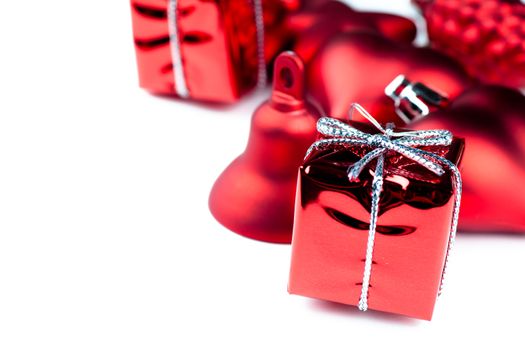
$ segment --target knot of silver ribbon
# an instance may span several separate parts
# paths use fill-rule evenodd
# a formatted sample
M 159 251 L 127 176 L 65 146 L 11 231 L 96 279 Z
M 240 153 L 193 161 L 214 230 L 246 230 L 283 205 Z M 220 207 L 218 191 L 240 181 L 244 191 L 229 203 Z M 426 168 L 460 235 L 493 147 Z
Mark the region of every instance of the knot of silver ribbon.
M 418 163 L 432 172 L 440 176 L 445 174 L 445 168 L 450 171 L 455 189 L 453 212 L 445 261 L 439 288 L 439 295 L 442 291 L 451 250 L 454 243 L 457 229 L 462 189 L 462 182 L 460 173 L 455 164 L 445 158 L 431 152 L 417 148 L 423 146 L 450 146 L 453 136 L 448 130 L 430 130 L 397 132 L 393 131 L 394 126 L 391 122 L 384 129 L 362 106 L 353 103 L 350 110 L 350 117 L 354 110 L 358 111 L 379 130 L 380 134 L 369 134 L 356 129 L 349 125 L 336 119 L 324 117 L 318 120 L 317 127 L 318 132 L 326 137 L 312 144 L 306 153 L 307 157 L 313 150 L 337 145 L 348 146 L 363 145 L 373 149 L 348 168 L 348 177 L 350 181 L 357 181 L 361 172 L 373 159 L 377 159 L 372 185 L 370 220 L 361 294 L 358 306 L 360 310 L 364 311 L 368 310 L 368 293 L 371 275 L 374 244 L 379 207 L 379 201 L 383 186 L 383 177 L 385 159 L 388 152 L 398 153 Z
M 175 91 L 178 96 L 182 98 L 188 98 L 190 94 L 183 68 L 182 61 L 181 47 L 179 35 L 177 10 L 179 0 L 168 0 L 167 7 L 168 26 L 170 41 L 170 50 L 172 58 L 173 73 L 175 85 Z M 254 19 L 256 30 L 257 59 L 258 61 L 258 71 L 257 86 L 261 88 L 267 85 L 267 81 L 266 62 L 265 58 L 264 45 L 265 38 L 262 0 L 252 0 L 252 4 L 254 13 Z

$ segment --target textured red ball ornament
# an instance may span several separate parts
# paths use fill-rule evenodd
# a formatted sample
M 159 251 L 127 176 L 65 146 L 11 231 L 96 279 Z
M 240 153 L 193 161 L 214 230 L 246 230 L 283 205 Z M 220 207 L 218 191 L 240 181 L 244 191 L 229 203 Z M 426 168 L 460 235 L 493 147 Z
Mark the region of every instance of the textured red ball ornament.
M 429 38 L 433 47 L 459 60 L 473 76 L 484 82 L 491 83 L 496 83 L 512 87 L 521 88 L 525 87 L 525 5 L 518 0 L 413 0 L 421 8 L 427 23 Z
M 478 232 L 516 232 L 525 233 L 525 96 L 513 89 L 499 86 L 480 86 L 469 90 L 462 94 L 447 107 L 432 112 L 426 116 L 419 116 L 410 127 L 417 129 L 446 129 L 466 139 L 466 146 L 464 155 L 462 172 L 464 185 L 459 225 L 460 230 Z
M 391 101 L 384 93 L 385 88 L 398 74 L 404 74 L 431 87 L 453 99 L 472 83 L 467 74 L 458 63 L 446 56 L 428 48 L 416 48 L 412 46 L 399 44 L 374 33 L 354 33 L 337 34 L 321 48 L 308 67 L 307 76 L 307 84 L 309 93 L 319 102 L 326 113 L 334 118 L 347 119 L 350 106 L 353 102 L 359 103 L 373 115 L 377 116 L 383 123 L 393 121 L 399 124 L 399 119 L 395 113 L 395 109 Z
M 306 151 L 316 137 L 316 122 L 321 113 L 305 100 L 304 69 L 302 61 L 293 52 L 284 52 L 276 59 L 274 70 L 274 86 L 271 98 L 257 109 L 253 116 L 249 141 L 245 152 L 230 164 L 217 180 L 210 194 L 209 205 L 211 212 L 219 222 L 236 233 L 258 240 L 279 243 L 287 243 L 291 241 L 297 170 L 303 159 Z
M 218 1 L 196 0 L 131 0 L 133 27 L 140 86 L 156 94 L 174 95 L 195 100 L 209 101 L 225 103 L 234 101 L 260 83 L 264 83 L 266 70 L 265 62 L 270 62 L 283 47 L 284 43 L 289 39 L 284 27 L 286 17 L 290 11 L 299 6 L 299 0 L 222 0 Z
M 314 55 L 325 42 L 331 39 L 334 35 L 346 32 L 363 31 L 375 32 L 396 41 L 409 43 L 413 41 L 416 35 L 416 26 L 412 21 L 406 18 L 394 15 L 381 13 L 355 11 L 341 2 L 333 0 L 318 0 L 305 3 L 303 10 L 291 14 L 287 20 L 287 26 L 295 39 L 293 49 L 307 65 Z

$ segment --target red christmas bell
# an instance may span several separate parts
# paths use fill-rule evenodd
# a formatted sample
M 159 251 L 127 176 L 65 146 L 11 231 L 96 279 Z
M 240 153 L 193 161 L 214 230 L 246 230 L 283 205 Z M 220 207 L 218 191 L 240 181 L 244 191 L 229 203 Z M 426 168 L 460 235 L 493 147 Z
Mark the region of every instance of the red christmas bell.
M 466 146 L 463 161 L 462 175 L 464 184 L 459 225 L 460 230 L 478 232 L 516 232 L 525 233 L 525 96 L 513 89 L 497 86 L 479 86 L 465 92 L 443 109 L 430 106 L 427 94 L 422 94 L 413 88 L 414 84 L 406 84 L 407 79 L 397 79 L 398 84 L 405 80 L 404 94 L 392 93 L 391 96 L 398 106 L 415 105 L 427 105 L 436 111 L 421 114 L 419 109 L 404 108 L 397 111 L 401 114 L 413 115 L 415 121 L 409 127 L 417 129 L 446 129 L 466 139 Z
M 373 33 L 355 32 L 336 35 L 321 48 L 308 67 L 307 76 L 307 84 L 309 92 L 322 106 L 326 113 L 336 118 L 346 119 L 351 103 L 356 102 L 362 105 L 372 114 L 379 117 L 381 122 L 398 121 L 392 102 L 384 93 L 384 89 L 392 79 L 401 73 L 429 85 L 453 99 L 472 83 L 465 71 L 458 63 L 446 56 L 428 48 L 416 48 L 410 45 L 403 45 Z
M 230 164 L 217 180 L 211 192 L 209 202 L 210 210 L 217 220 L 232 231 L 251 238 L 268 242 L 287 243 L 291 241 L 297 170 L 303 159 L 307 149 L 316 138 L 316 122 L 321 112 L 305 100 L 304 67 L 298 56 L 292 52 L 283 52 L 276 60 L 274 68 L 274 85 L 271 98 L 257 109 L 253 116 L 249 141 L 245 152 Z

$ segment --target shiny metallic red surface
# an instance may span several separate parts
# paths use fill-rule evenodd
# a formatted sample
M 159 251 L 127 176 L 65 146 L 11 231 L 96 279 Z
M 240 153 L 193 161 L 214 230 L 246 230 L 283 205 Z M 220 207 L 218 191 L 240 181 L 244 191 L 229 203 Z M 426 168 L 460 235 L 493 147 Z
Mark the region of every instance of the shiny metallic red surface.
M 447 95 L 450 99 L 454 99 L 465 89 L 473 83 L 461 66 L 451 59 L 431 49 L 419 48 L 394 42 L 374 33 L 354 33 L 337 34 L 323 46 L 313 59 L 307 70 L 307 85 L 309 93 L 320 103 L 328 115 L 336 118 L 347 119 L 350 105 L 354 102 L 361 104 L 373 115 L 377 115 L 381 122 L 394 121 L 399 125 L 399 119 L 396 114 L 393 103 L 384 93 L 385 88 L 399 73 L 408 76 L 413 80 L 421 82 Z
M 303 65 L 300 59 L 293 53 L 285 52 L 276 59 L 274 70 L 274 86 L 272 97 L 255 111 L 253 116 L 249 141 L 245 152 L 230 164 L 217 180 L 210 195 L 209 204 L 212 213 L 218 221 L 231 230 L 245 236 L 264 241 L 288 244 L 291 240 L 293 221 L 293 206 L 295 195 L 297 169 L 301 163 L 307 149 L 316 138 L 316 122 L 321 113 L 306 101 L 304 96 Z
M 319 49 L 326 42 L 331 39 L 334 35 L 347 32 L 366 31 L 378 33 L 393 40 L 408 43 L 412 42 L 416 35 L 416 26 L 412 21 L 406 18 L 389 14 L 369 12 L 357 12 L 341 2 L 333 0 L 318 0 L 307 2 L 302 10 L 291 14 L 287 20 L 287 27 L 294 38 L 293 50 L 308 64 Z
M 258 63 L 256 31 L 252 1 L 248 0 L 223 0 L 219 1 L 179 0 L 177 16 L 183 67 L 191 99 L 218 102 L 233 102 L 257 84 Z M 168 0 L 131 0 L 134 36 L 140 83 L 141 87 L 158 94 L 175 95 L 175 90 L 167 15 Z M 282 29 L 289 4 L 279 0 L 263 0 L 265 30 L 265 55 L 268 62 L 276 56 L 287 38 Z
M 489 232 L 516 232 L 525 233 L 525 96 L 513 89 L 495 86 L 480 86 L 466 92 L 459 97 L 447 108 L 431 114 L 409 126 L 416 129 L 443 128 L 465 138 L 467 144 L 464 157 L 462 170 L 464 185 L 459 225 L 460 231 Z
M 313 151 L 300 169 L 296 205 L 289 288 L 290 293 L 357 306 L 360 297 L 370 217 L 372 169 L 363 171 L 358 182 L 348 182 L 347 169 L 364 155 L 367 149 L 355 147 Z M 384 189 L 380 198 L 378 223 L 368 301 L 369 308 L 424 319 L 431 320 L 441 278 L 448 241 L 454 199 L 450 173 L 439 177 L 402 156 L 393 154 L 388 156 L 386 163 Z M 455 139 L 451 147 L 426 147 L 458 164 L 461 158 L 464 143 L 461 139 Z M 368 132 L 363 125 L 354 124 L 357 128 Z
M 525 87 L 525 4 L 517 0 L 471 0 L 467 1 L 449 0 L 414 0 L 420 6 L 427 22 L 429 38 L 433 47 L 459 60 L 473 76 L 486 83 L 496 83 L 512 87 L 521 88 Z

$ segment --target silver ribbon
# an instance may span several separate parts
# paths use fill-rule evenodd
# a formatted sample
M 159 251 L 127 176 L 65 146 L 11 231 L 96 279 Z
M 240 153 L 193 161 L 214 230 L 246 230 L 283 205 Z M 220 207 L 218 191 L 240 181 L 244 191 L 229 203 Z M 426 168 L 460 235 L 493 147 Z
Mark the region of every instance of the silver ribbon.
M 168 0 L 168 7 L 167 11 L 168 21 L 168 26 L 170 41 L 170 49 L 172 60 L 175 89 L 176 94 L 183 98 L 188 98 L 190 94 L 187 84 L 182 62 L 180 38 L 178 27 L 178 19 L 177 12 L 179 0 Z M 262 4 L 262 0 L 253 0 L 254 18 L 256 30 L 256 36 L 258 67 L 258 72 L 257 87 L 266 87 L 267 81 L 266 62 L 264 52 L 264 21 Z
M 168 25 L 170 41 L 170 50 L 172 58 L 172 62 L 175 87 L 175 91 L 177 95 L 183 98 L 189 98 L 189 91 L 187 87 L 186 79 L 183 68 L 178 27 L 178 18 L 177 16 L 178 0 L 169 0 L 167 12 L 168 18 Z
M 451 250 L 454 243 L 457 229 L 462 189 L 462 182 L 460 173 L 455 164 L 444 158 L 431 152 L 416 148 L 423 146 L 449 146 L 454 138 L 448 130 L 432 130 L 397 132 L 393 131 L 394 124 L 389 123 L 385 129 L 362 107 L 357 104 L 352 104 L 350 111 L 350 116 L 356 109 L 379 130 L 380 134 L 369 134 L 356 129 L 351 126 L 336 119 L 324 117 L 318 120 L 317 127 L 318 132 L 327 138 L 319 140 L 312 144 L 306 153 L 307 157 L 313 150 L 333 146 L 348 146 L 361 145 L 374 148 L 348 169 L 348 175 L 349 181 L 358 181 L 358 177 L 367 164 L 377 157 L 377 162 L 372 183 L 371 215 L 370 220 L 361 294 L 358 306 L 360 310 L 364 311 L 368 310 L 368 293 L 372 268 L 374 242 L 378 217 L 379 201 L 383 186 L 383 174 L 385 160 L 389 151 L 398 153 L 418 163 L 439 176 L 445 174 L 445 168 L 451 172 L 455 189 L 455 198 L 445 261 L 439 288 L 439 295 L 442 292 L 448 265 Z
M 265 43 L 264 20 L 264 16 L 262 2 L 264 0 L 252 0 L 253 2 L 254 15 L 255 19 L 257 48 L 258 69 L 258 73 L 257 88 L 264 88 L 267 83 L 267 76 L 265 54 L 264 43 Z

